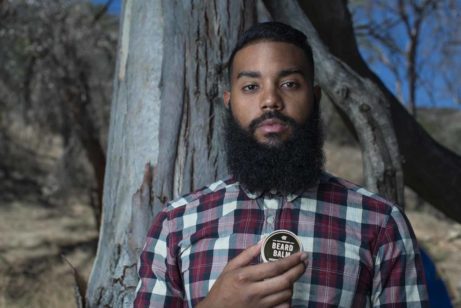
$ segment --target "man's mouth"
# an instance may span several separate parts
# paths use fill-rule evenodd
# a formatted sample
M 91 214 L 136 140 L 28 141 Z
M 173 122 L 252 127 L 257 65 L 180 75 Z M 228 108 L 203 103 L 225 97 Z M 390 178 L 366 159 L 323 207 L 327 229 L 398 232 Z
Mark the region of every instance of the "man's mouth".
M 280 133 L 288 129 L 288 125 L 284 122 L 278 119 L 274 118 L 270 118 L 270 119 L 265 120 L 258 125 L 257 129 L 261 130 L 264 134 L 275 133 Z

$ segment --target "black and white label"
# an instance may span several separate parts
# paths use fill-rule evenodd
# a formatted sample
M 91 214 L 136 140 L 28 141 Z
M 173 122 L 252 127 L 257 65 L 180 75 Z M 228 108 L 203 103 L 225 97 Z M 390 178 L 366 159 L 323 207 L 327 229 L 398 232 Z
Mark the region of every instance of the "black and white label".
M 292 232 L 287 230 L 276 230 L 271 233 L 265 240 L 261 248 L 261 257 L 264 262 L 276 261 L 276 260 L 284 258 L 296 253 L 302 249 L 302 245 L 300 241 L 296 235 Z

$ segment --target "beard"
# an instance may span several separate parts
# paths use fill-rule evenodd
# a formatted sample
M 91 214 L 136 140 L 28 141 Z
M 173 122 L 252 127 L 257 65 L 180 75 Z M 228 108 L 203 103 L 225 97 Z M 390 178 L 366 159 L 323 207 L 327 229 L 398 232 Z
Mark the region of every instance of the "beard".
M 300 193 L 317 184 L 324 166 L 323 139 L 323 133 L 321 127 L 319 104 L 315 102 L 314 107 L 307 121 L 301 125 L 291 118 L 284 115 L 277 111 L 271 111 L 264 114 L 250 123 L 248 130 L 243 129 L 233 116 L 231 108 L 229 108 L 226 116 L 225 135 L 225 140 L 227 156 L 227 164 L 230 172 L 249 192 L 267 192 L 275 190 L 279 194 L 285 195 L 295 193 Z M 269 144 L 260 143 L 254 138 L 256 128 L 261 122 L 271 118 L 278 119 L 287 125 L 291 126 L 291 136 L 285 141 L 281 141 L 277 134 L 268 134 Z

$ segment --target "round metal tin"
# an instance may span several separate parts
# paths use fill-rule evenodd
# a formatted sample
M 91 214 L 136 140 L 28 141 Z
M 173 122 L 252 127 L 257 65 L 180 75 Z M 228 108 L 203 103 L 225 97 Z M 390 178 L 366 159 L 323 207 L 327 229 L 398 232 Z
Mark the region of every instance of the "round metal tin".
M 264 262 L 270 262 L 275 261 L 296 253 L 297 252 L 302 250 L 302 244 L 298 237 L 292 232 L 288 230 L 276 230 L 272 232 L 265 238 L 261 248 L 261 257 Z

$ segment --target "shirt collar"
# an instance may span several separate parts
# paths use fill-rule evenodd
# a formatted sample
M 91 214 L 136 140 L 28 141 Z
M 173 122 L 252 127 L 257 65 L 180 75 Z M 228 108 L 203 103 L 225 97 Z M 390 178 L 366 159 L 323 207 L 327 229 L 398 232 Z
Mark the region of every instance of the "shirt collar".
M 261 197 L 265 198 L 265 197 L 269 198 L 273 198 L 273 197 L 278 195 L 279 194 L 275 191 L 265 192 L 260 191 L 252 192 L 248 190 L 245 186 L 239 183 L 241 188 L 250 199 L 256 199 Z M 286 195 L 286 198 L 288 202 L 292 202 L 293 201 L 297 198 L 302 195 L 302 191 L 301 193 L 295 193 Z

